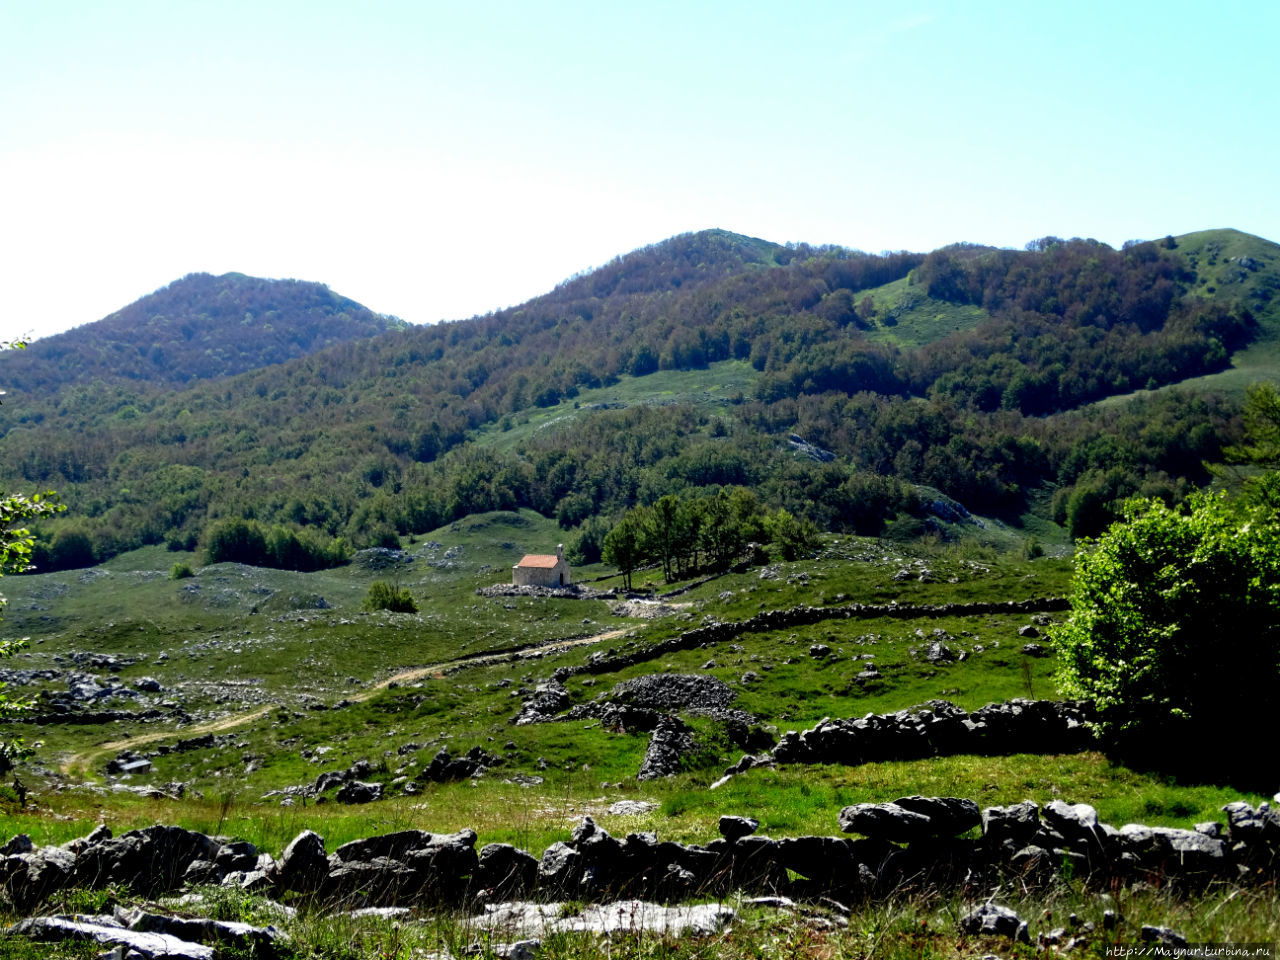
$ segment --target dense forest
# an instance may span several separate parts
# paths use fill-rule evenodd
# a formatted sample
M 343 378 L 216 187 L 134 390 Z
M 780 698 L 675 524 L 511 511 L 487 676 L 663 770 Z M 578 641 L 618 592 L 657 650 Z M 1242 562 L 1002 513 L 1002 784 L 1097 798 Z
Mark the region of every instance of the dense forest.
M 1111 248 L 1095 241 L 1046 238 L 1018 251 L 961 245 L 923 254 L 871 255 L 836 247 L 782 246 L 717 230 L 682 236 L 629 254 L 517 307 L 464 321 L 363 336 L 274 366 L 271 352 L 238 339 L 257 325 L 227 313 L 212 331 L 247 359 L 257 349 L 262 366 L 237 375 L 177 386 L 172 377 L 132 378 L 131 368 L 9 401 L 1 411 L 0 475 L 9 489 L 59 489 L 70 510 L 40 531 L 43 567 L 73 566 L 149 542 L 191 549 L 235 519 L 260 524 L 264 542 L 312 544 L 309 556 L 342 557 L 345 547 L 378 546 L 481 510 L 528 507 L 557 518 L 584 559 L 599 557 L 606 535 L 627 512 L 671 496 L 687 500 L 749 490 L 765 516 L 778 511 L 823 529 L 910 535 L 968 509 L 1017 525 L 1030 515 L 1064 525 L 1073 536 L 1095 533 L 1114 515 L 1118 499 L 1140 493 L 1175 500 L 1208 478 L 1204 466 L 1239 436 L 1238 400 L 1198 391 L 1163 390 L 1110 405 L 1096 401 L 1224 370 L 1241 348 L 1273 333 L 1276 246 L 1230 231 Z M 584 392 L 663 371 L 714 371 L 748 370 L 751 385 L 720 407 L 683 403 L 575 406 Z M 557 429 L 532 431 L 506 446 L 485 439 L 551 407 L 572 412 Z M 1249 257 L 1219 257 L 1227 243 L 1246 243 Z

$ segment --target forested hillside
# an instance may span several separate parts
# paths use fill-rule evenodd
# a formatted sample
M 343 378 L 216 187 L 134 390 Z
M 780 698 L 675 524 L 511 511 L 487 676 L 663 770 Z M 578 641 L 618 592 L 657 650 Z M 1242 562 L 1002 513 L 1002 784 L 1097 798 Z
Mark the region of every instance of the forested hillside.
M 225 379 L 157 393 L 109 378 L 8 404 L 0 471 L 8 488 L 58 488 L 71 509 L 43 534 L 46 566 L 101 558 L 142 543 L 198 544 L 219 521 L 251 519 L 263 535 L 309 537 L 316 555 L 340 556 L 345 545 L 365 546 L 428 530 L 475 511 L 529 507 L 556 518 L 589 557 L 624 511 L 671 494 L 688 499 L 746 486 L 767 509 L 784 509 L 825 529 L 907 534 L 937 523 L 937 492 L 1013 525 L 1061 522 L 1074 536 L 1097 531 L 1119 498 L 1139 492 L 1174 499 L 1208 478 L 1203 468 L 1238 431 L 1238 396 L 1167 389 L 1192 377 L 1203 385 L 1230 369 L 1234 355 L 1263 355 L 1277 335 L 1277 246 L 1230 230 L 1113 248 L 1093 241 L 1046 238 L 1017 251 L 960 245 L 925 254 L 870 255 L 839 248 L 777 245 L 716 230 L 682 236 L 626 255 L 518 307 L 465 321 L 391 332 Z M 707 399 L 725 381 L 738 384 L 730 395 Z M 1142 391 L 1121 405 L 1093 403 Z
M 201 273 L 188 275 L 94 323 L 36 341 L 24 351 L 0 354 L 0 379 L 21 407 L 73 384 L 127 379 L 137 386 L 151 384 L 178 385 L 197 380 L 216 379 L 275 364 L 341 343 L 403 327 L 403 322 L 375 314 L 355 301 L 335 294 L 322 284 L 292 280 L 268 280 L 232 273 L 219 276 Z

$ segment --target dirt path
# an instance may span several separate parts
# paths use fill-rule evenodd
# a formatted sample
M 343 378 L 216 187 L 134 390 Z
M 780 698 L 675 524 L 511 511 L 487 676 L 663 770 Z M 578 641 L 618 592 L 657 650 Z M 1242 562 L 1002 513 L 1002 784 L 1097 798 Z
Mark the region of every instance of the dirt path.
M 614 639 L 628 633 L 629 627 L 613 630 L 588 637 L 565 640 L 554 640 L 514 650 L 464 656 L 456 659 L 401 671 L 380 681 L 365 691 L 346 698 L 352 702 L 361 702 L 394 684 L 403 684 L 429 676 L 440 677 L 448 670 L 519 659 L 530 652 L 547 653 Z M 107 753 L 130 749 L 149 743 L 173 737 L 176 731 L 166 730 L 105 743 L 71 756 L 60 764 L 61 773 L 68 775 L 89 768 L 97 758 Z M 247 713 L 231 715 L 183 729 L 181 733 L 184 738 L 224 732 L 253 722 L 275 709 L 274 705 L 255 709 Z

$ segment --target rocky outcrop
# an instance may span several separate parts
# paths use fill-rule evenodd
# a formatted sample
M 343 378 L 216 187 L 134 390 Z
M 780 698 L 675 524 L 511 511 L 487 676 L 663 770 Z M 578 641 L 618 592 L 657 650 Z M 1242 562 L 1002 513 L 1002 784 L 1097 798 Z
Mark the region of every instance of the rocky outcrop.
M 463 756 L 453 757 L 448 748 L 442 747 L 428 765 L 414 778 L 420 782 L 442 783 L 475 778 L 483 775 L 490 768 L 502 765 L 503 759 L 488 753 L 478 745 L 469 749 Z
M 82 942 L 110 948 L 120 948 L 119 956 L 176 960 L 217 960 L 220 948 L 229 948 L 240 954 L 266 958 L 276 957 L 284 939 L 275 927 L 258 927 L 247 924 L 202 918 L 186 918 L 143 911 L 117 909 L 115 914 L 108 916 L 50 916 L 26 918 L 13 926 L 9 933 L 38 942 Z
M 555 718 L 555 715 L 567 709 L 571 702 L 568 692 L 559 678 L 555 678 L 536 686 L 532 697 L 526 699 L 520 712 L 512 722 L 516 725 L 525 725 L 547 721 Z

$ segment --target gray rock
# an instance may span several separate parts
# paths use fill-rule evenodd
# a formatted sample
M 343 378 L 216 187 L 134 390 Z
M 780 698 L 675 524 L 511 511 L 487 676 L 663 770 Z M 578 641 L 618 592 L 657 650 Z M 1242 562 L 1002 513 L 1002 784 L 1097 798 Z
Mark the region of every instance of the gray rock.
M 0 856 L 14 856 L 20 854 L 33 852 L 34 847 L 33 843 L 29 835 L 25 834 L 17 834 L 10 839 L 0 850 Z
M 576 916 L 559 919 L 551 926 L 554 932 L 586 932 L 607 935 L 643 933 L 647 932 L 672 937 L 688 937 L 709 936 L 718 932 L 734 919 L 735 911 L 722 904 L 709 904 L 682 906 L 663 906 L 638 900 L 625 900 L 607 904 L 594 904 L 585 908 Z
M 932 663 L 940 663 L 953 662 L 961 658 L 959 653 L 955 651 L 945 643 L 939 640 L 930 643 L 926 649 L 925 656 L 926 661 Z
M 913 842 L 934 836 L 932 821 L 928 816 L 908 810 L 893 803 L 863 803 L 844 807 L 839 814 L 839 824 L 844 833 L 859 833 L 869 837 L 897 842 Z
M 977 804 L 971 800 L 960 798 L 909 796 L 892 801 L 898 806 L 909 811 L 929 817 L 933 831 L 933 836 L 942 837 L 954 837 L 981 825 L 982 818 Z
M 1100 845 L 1102 843 L 1097 813 L 1093 807 L 1084 803 L 1069 805 L 1059 800 L 1054 800 L 1044 806 L 1041 812 L 1044 822 L 1063 837 L 1066 843 L 1074 847 L 1088 847 Z
M 213 947 L 191 942 L 169 934 L 134 931 L 101 923 L 81 922 L 70 917 L 52 916 L 27 918 L 10 928 L 11 934 L 25 937 L 36 942 L 58 942 L 69 941 L 95 943 L 104 947 L 122 947 L 124 956 L 141 960 L 215 960 L 216 954 Z
M 129 929 L 136 932 L 167 935 L 186 941 L 224 946 L 259 955 L 270 955 L 278 941 L 283 939 L 282 934 L 275 927 L 257 927 L 244 923 L 203 918 L 186 918 L 148 913 L 137 909 L 127 920 Z
M 509 844 L 491 843 L 484 846 L 479 853 L 476 886 L 492 897 L 504 898 L 523 895 L 533 890 L 539 876 L 539 860 L 530 854 Z
M 1169 947 L 1182 947 L 1187 945 L 1187 940 L 1183 935 L 1166 926 L 1143 925 L 1140 931 L 1140 939 L 1144 942 L 1153 943 Z
M 513 721 L 515 725 L 524 725 L 545 722 L 571 706 L 571 699 L 564 685 L 553 678 L 544 683 L 537 685 L 531 698 L 525 701 L 520 712 Z
M 1017 850 L 1010 858 L 1010 866 L 1025 878 L 1030 879 L 1046 879 L 1053 874 L 1055 866 L 1054 858 L 1049 850 L 1035 844 L 1031 844 Z
M 324 839 L 311 830 L 305 830 L 290 842 L 283 852 L 275 872 L 281 889 L 307 893 L 317 890 L 330 870 Z
M 1194 830 L 1127 824 L 1119 830 L 1118 838 L 1124 850 L 1132 854 L 1141 865 L 1153 868 L 1164 868 L 1176 864 L 1180 871 L 1199 874 L 1220 872 L 1226 864 L 1226 847 L 1223 841 Z
M 221 886 L 229 888 L 235 888 L 249 892 L 257 892 L 264 893 L 273 889 L 275 885 L 273 877 L 265 871 L 256 869 L 248 871 L 233 871 L 226 874 L 222 879 Z
M 104 824 L 99 824 L 86 836 L 74 839 L 63 844 L 63 848 L 73 853 L 77 853 L 96 844 L 112 839 L 114 833 Z
M 582 855 L 574 847 L 562 842 L 555 842 L 545 850 L 539 864 L 538 873 L 539 885 L 546 890 L 564 893 L 575 891 L 582 872 Z
M 335 796 L 337 802 L 351 805 L 368 803 L 382 799 L 383 787 L 381 783 L 369 783 L 356 780 L 351 780 L 344 783 Z
M 646 801 L 619 800 L 610 805 L 607 812 L 613 816 L 640 816 L 657 809 L 657 804 Z
M 979 906 L 962 917 L 959 922 L 960 929 L 966 934 L 981 936 L 998 936 L 1026 943 L 1030 942 L 1028 924 L 1011 909 L 997 904 L 987 903 Z
M 257 869 L 259 853 L 255 845 L 247 841 L 235 841 L 221 846 L 215 857 L 215 863 L 225 871 L 245 871 Z
M 182 878 L 184 886 L 204 886 L 221 884 L 227 872 L 214 862 L 206 860 L 193 860 L 184 873 Z
M 1009 839 L 1016 845 L 1020 846 L 1030 841 L 1040 828 L 1039 807 L 1034 801 L 1026 800 L 1004 807 L 987 807 L 982 813 L 982 825 L 984 838 L 993 844 L 998 845 Z
M 1258 843 L 1280 848 L 1280 814 L 1267 803 L 1263 801 L 1257 809 L 1242 800 L 1225 805 L 1222 809 L 1228 816 L 1228 830 L 1230 838 L 1233 843 L 1253 844 Z
M 538 939 L 528 939 L 508 943 L 478 942 L 471 945 L 463 952 L 467 955 L 492 957 L 498 960 L 535 960 L 542 948 L 542 942 Z
M 723 837 L 731 842 L 753 834 L 759 826 L 759 822 L 756 818 L 726 815 L 719 818 L 719 831 Z

